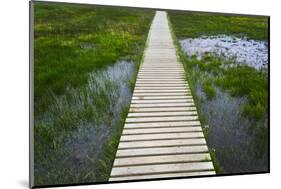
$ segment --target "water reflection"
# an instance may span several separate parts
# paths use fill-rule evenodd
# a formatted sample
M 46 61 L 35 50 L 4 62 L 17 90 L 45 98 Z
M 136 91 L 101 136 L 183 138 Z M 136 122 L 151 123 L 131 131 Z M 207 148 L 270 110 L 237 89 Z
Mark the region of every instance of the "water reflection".
M 224 173 L 236 173 L 266 171 L 267 169 L 267 156 L 258 156 L 257 154 L 259 149 L 256 149 L 256 133 L 252 126 L 256 126 L 257 123 L 252 122 L 242 115 L 242 106 L 246 103 L 247 99 L 244 97 L 233 97 L 217 88 L 216 87 L 217 96 L 211 100 L 207 100 L 200 84 L 198 84 L 196 88 L 196 93 L 200 100 L 201 111 L 203 112 L 205 117 L 208 122 L 209 129 L 208 138 L 208 143 L 209 147 L 215 149 L 216 156 Z

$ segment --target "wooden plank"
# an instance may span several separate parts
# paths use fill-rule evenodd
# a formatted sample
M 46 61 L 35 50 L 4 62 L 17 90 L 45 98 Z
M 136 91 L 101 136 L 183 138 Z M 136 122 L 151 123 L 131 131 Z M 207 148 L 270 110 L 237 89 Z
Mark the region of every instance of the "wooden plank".
M 167 84 L 163 83 L 157 84 L 151 84 L 148 83 L 144 84 L 136 84 L 135 87 L 184 87 L 188 88 L 188 85 L 183 83 L 181 84 Z
M 162 178 L 177 178 L 184 177 L 197 176 L 214 175 L 216 174 L 215 171 L 200 171 L 196 172 L 187 172 L 175 173 L 159 174 L 141 175 L 130 176 L 116 177 L 112 177 L 108 180 L 111 181 L 121 181 L 136 180 L 140 180 Z
M 120 141 L 118 149 L 135 148 L 154 147 L 162 147 L 177 146 L 196 145 L 205 145 L 206 143 L 204 138 L 198 138 L 194 139 L 180 139 L 164 140 L 146 141 L 139 141 L 121 142 Z
M 161 71 L 157 70 L 153 71 L 149 70 L 151 71 L 144 70 L 146 71 L 141 71 L 137 74 L 140 76 L 140 75 L 147 76 L 152 76 L 150 75 L 155 76 L 155 75 L 162 76 L 180 76 L 184 77 L 185 73 L 182 71 L 170 71 L 172 70 L 167 71 L 159 70 Z
M 140 69 L 138 74 L 185 74 L 184 69 L 179 67 L 180 68 L 175 68 L 169 67 L 169 69 L 153 68 L 149 67 L 151 68 L 142 68 Z
M 186 89 L 179 89 L 175 88 L 167 89 L 164 88 L 160 89 L 145 89 L 135 88 L 134 92 L 139 93 L 144 93 L 142 92 L 149 93 L 168 93 L 183 92 L 190 92 L 190 90 Z
M 153 128 L 143 128 L 137 129 L 139 128 L 134 129 L 130 129 L 124 128 L 122 135 L 126 135 L 143 134 L 162 133 L 178 133 L 183 132 L 181 133 L 190 132 L 197 132 L 202 131 L 202 128 L 199 126 L 195 126 L 193 127 L 175 127 Z
M 137 81 L 135 86 L 168 86 L 172 87 L 173 86 L 184 86 L 188 87 L 190 85 L 186 84 L 188 83 L 184 81 L 178 82 L 171 82 L 167 83 L 163 82 L 143 82 Z
M 140 128 L 163 127 L 171 127 L 175 126 L 178 127 L 183 126 L 181 127 L 196 126 L 200 126 L 200 121 L 194 120 L 196 121 L 181 121 L 173 122 L 175 121 L 169 122 L 158 122 L 142 123 L 125 123 L 125 128 Z
M 148 66 L 146 67 L 141 67 L 141 70 L 140 68 L 139 73 L 147 73 L 145 72 L 151 73 L 149 72 L 155 73 L 155 72 L 160 73 L 173 72 L 171 73 L 175 72 L 177 73 L 180 72 L 185 73 L 183 67 L 173 67 L 175 66 L 168 67 L 158 66 L 154 66 L 150 67 Z
M 138 123 L 155 122 L 162 122 L 179 121 L 189 121 L 198 120 L 198 116 L 193 116 L 194 115 L 190 116 L 182 116 L 160 117 L 127 117 L 126 119 L 126 123 Z
M 136 112 L 167 112 L 184 111 L 192 111 L 196 110 L 196 107 L 190 106 L 192 107 L 164 107 L 166 108 L 160 107 L 156 107 L 146 108 L 142 108 L 130 107 L 130 110 L 129 111 L 133 113 Z
M 167 60 L 169 61 L 161 60 L 155 60 L 157 59 L 153 60 L 147 61 L 142 64 L 141 63 L 141 68 L 145 66 L 149 67 L 150 66 L 170 66 L 175 68 L 179 67 L 183 68 L 183 64 L 178 62 L 176 61 L 178 60 Z
M 172 71 L 174 72 L 169 71 L 163 72 L 163 71 L 161 72 L 157 71 L 151 72 L 153 71 L 147 72 L 149 71 L 143 71 L 145 72 L 140 71 L 138 74 L 138 76 L 156 76 L 154 75 L 161 76 L 184 76 L 184 72 L 182 71 Z
M 130 112 L 127 117 L 161 117 L 165 116 L 163 117 L 170 116 L 184 116 L 197 115 L 197 111 L 185 111 L 181 112 L 158 112 L 138 113 L 132 112 L 132 113 Z
M 136 82 L 137 83 L 183 83 L 187 84 L 187 81 L 183 78 L 175 78 L 163 79 L 165 78 L 157 79 L 150 79 L 138 78 Z
M 121 167 L 114 167 L 112 170 L 111 175 L 112 177 L 117 176 L 129 176 L 136 175 L 155 174 L 167 173 L 182 172 L 200 171 L 205 170 L 213 170 L 213 166 L 211 162 L 195 162 L 193 163 L 182 163 L 168 164 L 152 165 L 154 166 L 148 165 L 137 166 Z
M 147 148 L 127 149 L 119 149 L 116 154 L 117 159 L 118 158 L 127 157 L 149 156 L 160 155 L 167 155 L 186 154 L 203 153 L 207 153 L 208 151 L 208 147 L 205 145 L 198 145 L 196 146 L 179 146 L 165 147 Z
M 155 140 L 174 139 L 178 139 L 195 138 L 202 138 L 204 137 L 203 132 L 187 132 L 185 133 L 162 133 L 158 134 L 160 133 L 153 134 L 155 133 L 149 134 L 145 134 L 127 135 L 122 135 L 120 139 L 121 142 L 132 141 L 140 141 L 151 140 L 149 141 Z
M 146 108 L 161 107 L 183 107 L 194 106 L 194 103 L 192 102 L 188 102 L 184 103 L 159 103 L 143 104 L 131 104 L 131 107 L 134 108 Z
M 193 99 L 189 98 L 191 99 L 184 98 L 186 99 L 175 99 L 167 100 L 169 99 L 160 100 L 162 99 L 158 100 L 155 99 L 151 100 L 132 100 L 132 102 L 130 103 L 137 104 L 146 104 L 161 103 L 183 103 L 187 102 L 185 103 L 193 102 Z
M 172 163 L 182 163 L 198 161 L 210 161 L 211 159 L 209 153 L 201 153 L 197 154 L 188 154 L 168 155 L 148 156 L 137 157 L 117 158 L 116 158 L 114 163 L 114 167 L 128 166 L 139 165 L 155 164 Z
M 156 79 L 161 80 L 169 80 L 174 79 L 172 80 L 178 79 L 183 80 L 184 77 L 181 75 L 162 75 L 164 76 L 158 75 L 139 75 L 138 74 L 137 79 L 143 79 L 141 80 L 149 79 L 158 80 Z
M 181 96 L 134 96 L 133 95 L 132 100 L 169 100 L 176 99 L 174 100 L 179 99 L 193 99 L 191 95 L 185 95 Z
M 157 73 L 153 74 L 154 73 L 148 74 L 148 73 L 146 74 L 138 74 L 137 78 L 140 79 L 184 79 L 184 74 L 180 73 L 176 73 L 164 74 Z
M 180 71 L 184 70 L 184 67 L 180 65 L 175 66 L 165 65 L 143 65 L 142 67 L 141 65 L 140 71 L 155 71 L 159 70 L 164 71 Z
M 161 93 L 153 93 L 139 92 L 135 92 L 134 91 L 133 96 L 178 96 L 189 95 L 192 93 L 188 91 L 185 92 L 178 92 L 170 93 L 172 92 L 166 93 L 168 92 L 163 93 L 165 92 Z
M 151 72 L 159 72 L 157 71 L 166 72 L 182 72 L 186 73 L 184 71 L 184 67 L 181 65 L 175 65 L 171 66 L 173 65 L 163 64 L 153 64 L 155 65 L 151 64 L 153 65 L 141 65 L 140 69 L 138 70 L 141 72 L 145 72 L 146 74 L 146 71 Z
M 164 91 L 171 90 L 172 90 L 175 91 L 173 90 L 189 91 L 186 86 L 173 86 L 169 87 L 165 86 L 151 86 L 147 87 L 141 86 L 136 86 L 135 89 L 135 91 L 144 90 L 159 90 L 161 93 L 164 89 Z
M 185 81 L 185 79 L 181 78 L 137 78 L 137 80 L 138 82 L 143 81 L 147 81 L 162 82 L 160 81 L 164 82 L 162 81 L 168 82 L 172 82 L 179 81 L 177 82 L 181 81 Z

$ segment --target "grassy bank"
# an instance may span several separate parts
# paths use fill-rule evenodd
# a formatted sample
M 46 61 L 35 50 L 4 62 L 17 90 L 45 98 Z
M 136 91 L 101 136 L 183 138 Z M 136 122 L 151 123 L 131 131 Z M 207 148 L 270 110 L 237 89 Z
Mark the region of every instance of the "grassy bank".
M 148 32 L 154 13 L 153 11 L 136 9 L 103 7 L 65 4 L 35 2 L 34 61 L 34 97 L 35 111 L 34 155 L 35 163 L 34 168 L 36 185 L 65 184 L 89 182 L 103 182 L 108 180 L 124 121 L 127 114 L 138 67 L 141 60 Z
M 204 103 L 216 98 L 218 90 L 225 92 L 231 96 L 239 98 L 246 98 L 247 100 L 241 107 L 244 116 L 250 123 L 249 133 L 256 138 L 252 141 L 257 150 L 253 155 L 258 159 L 264 159 L 264 164 L 266 167 L 267 145 L 267 131 L 268 127 L 267 123 L 268 103 L 268 73 L 267 69 L 257 70 L 249 66 L 238 64 L 233 59 L 227 59 L 207 53 L 200 60 L 196 56 L 188 57 L 182 50 L 178 40 L 186 38 L 194 38 L 204 36 L 211 36 L 225 34 L 240 37 L 246 37 L 249 39 L 262 40 L 266 41 L 268 37 L 267 18 L 263 17 L 232 16 L 224 15 L 219 15 L 203 13 L 189 13 L 169 11 L 169 19 L 174 33 L 179 56 L 181 61 L 184 65 L 187 79 L 193 95 L 199 114 L 200 120 L 203 126 L 209 124 L 209 120 L 205 117 L 206 111 L 200 106 Z M 225 173 L 224 168 L 220 162 L 223 157 L 217 156 L 219 152 L 212 152 L 212 158 L 215 158 L 215 165 L 218 173 Z M 199 93 L 201 89 L 204 94 L 204 99 Z M 213 117 L 216 117 L 215 109 Z M 208 137 L 208 132 L 204 134 Z M 229 150 L 231 151 L 230 145 Z M 208 144 L 209 142 L 207 137 Z

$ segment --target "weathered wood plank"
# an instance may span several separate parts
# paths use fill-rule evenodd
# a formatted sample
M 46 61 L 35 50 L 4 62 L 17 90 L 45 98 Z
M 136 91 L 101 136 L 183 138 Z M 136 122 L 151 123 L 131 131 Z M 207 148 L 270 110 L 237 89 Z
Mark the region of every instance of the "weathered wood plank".
M 138 100 L 132 99 L 131 103 L 136 104 L 144 104 L 149 103 L 147 104 L 160 103 L 188 103 L 193 102 L 193 99 L 191 98 L 186 98 L 182 99 L 152 99 L 148 100 L 142 99 Z
M 150 79 L 157 80 L 157 79 L 160 80 L 177 80 L 175 79 L 183 80 L 183 76 L 179 75 L 162 75 L 164 76 L 160 75 L 139 75 L 138 74 L 137 79 L 144 80 Z
M 134 91 L 133 96 L 180 96 L 187 95 L 191 95 L 191 92 L 187 91 L 185 92 L 175 92 L 173 93 L 169 92 L 169 93 L 167 92 L 163 93 L 165 92 L 161 93 L 153 93 L 139 92 L 135 92 Z
M 195 138 L 202 138 L 204 137 L 203 132 L 188 132 L 184 133 L 184 132 L 182 133 L 164 133 L 158 134 L 160 133 L 152 134 L 154 133 L 146 134 L 126 135 L 122 135 L 120 139 L 121 142 L 132 141 L 151 140 L 149 141 L 155 140 L 174 139 L 178 139 Z
M 133 113 L 136 112 L 167 112 L 184 111 L 192 111 L 196 110 L 196 107 L 190 106 L 192 107 L 180 107 L 176 106 L 178 107 L 164 107 L 166 108 L 161 107 L 157 107 L 145 108 L 141 108 L 131 107 L 129 111 Z
M 161 76 L 184 76 L 184 72 L 182 71 L 172 71 L 174 72 L 169 71 L 163 72 L 163 71 L 161 72 L 157 71 L 151 72 L 153 71 L 148 72 L 150 71 L 143 71 L 145 72 L 140 71 L 138 74 L 138 76 L 142 76 L 140 75 L 147 76 L 156 76 L 154 75 Z
M 195 111 L 184 111 L 182 112 L 156 112 L 140 113 L 129 113 L 127 117 L 160 117 L 165 116 L 163 117 L 170 116 L 184 116 L 197 115 L 197 112 Z
M 116 177 L 111 177 L 109 181 L 119 181 L 136 180 L 150 179 L 163 178 L 171 178 L 175 177 L 178 178 L 182 177 L 197 176 L 211 175 L 215 175 L 216 174 L 215 171 L 200 171 L 196 172 L 187 172 L 175 173 L 159 174 L 141 175 L 130 176 Z
M 132 100 L 169 100 L 176 99 L 174 100 L 181 99 L 193 99 L 191 95 L 185 95 L 181 96 L 134 96 L 133 95 Z
M 148 91 L 152 90 L 156 90 L 160 92 L 164 91 L 163 92 L 170 90 L 178 90 L 189 91 L 186 86 L 175 86 L 169 87 L 165 86 L 161 87 L 163 86 L 151 86 L 147 87 L 141 86 L 136 86 L 135 89 L 135 91 L 139 91 L 143 90 Z
M 178 121 L 176 122 L 172 121 L 170 122 L 157 122 L 141 123 L 125 123 L 125 128 L 143 128 L 160 127 L 171 127 L 175 126 L 178 127 L 183 126 L 181 127 L 196 126 L 200 126 L 200 121 Z
M 200 153 L 198 154 L 188 154 L 168 155 L 148 156 L 136 157 L 120 158 L 116 158 L 114 163 L 114 167 L 140 165 L 150 164 L 177 163 L 181 163 L 199 161 L 210 161 L 211 159 L 209 153 Z
M 179 146 L 165 147 L 147 148 L 127 149 L 119 149 L 116 154 L 117 159 L 118 158 L 127 157 L 149 156 L 160 155 L 172 155 L 179 154 L 206 153 L 208 152 L 208 147 L 205 145 L 199 145 L 195 146 Z
M 194 106 L 194 103 L 192 102 L 185 102 L 181 103 L 159 103 L 143 104 L 131 104 L 131 107 L 134 108 L 148 108 L 153 107 L 151 108 L 156 107 L 183 107 Z
M 169 173 L 180 172 L 184 172 L 208 170 L 213 170 L 213 166 L 211 162 L 195 162 L 193 163 L 182 163 L 168 164 L 152 165 L 154 166 L 148 165 L 137 166 L 121 167 L 116 167 L 112 170 L 111 175 L 112 177 L 117 176 L 128 176 L 135 175 L 154 174 Z
M 163 68 L 159 67 L 142 67 L 139 71 L 139 73 L 180 73 L 178 72 L 183 73 L 185 73 L 183 69 L 183 67 L 176 67 L 178 68 L 172 67 Z
M 164 140 L 146 141 L 140 141 L 120 142 L 119 145 L 119 149 L 133 148 L 148 147 L 161 147 L 176 146 L 195 145 L 205 145 L 206 143 L 204 138 L 198 138 L 194 139 L 180 139 Z
M 166 88 L 171 87 L 183 87 L 188 88 L 188 85 L 183 83 L 184 84 L 167 84 L 161 83 L 163 84 L 159 83 L 161 84 L 136 84 L 135 88 L 136 87 L 151 87 L 149 88 L 156 87 L 168 87 Z
M 134 129 L 130 129 L 124 128 L 122 135 L 140 134 L 144 134 L 159 133 L 172 133 L 187 132 L 191 132 L 202 131 L 202 128 L 199 126 L 195 126 L 193 127 L 173 127 L 155 128 L 145 128 L 137 129 L 139 128 Z
M 185 121 L 198 120 L 198 116 L 193 116 L 194 115 L 190 116 L 182 116 L 160 117 L 129 117 L 126 119 L 126 123 L 139 123 L 154 122 L 158 122 L 175 121 Z
M 161 78 L 163 79 L 159 78 L 161 79 L 138 79 L 136 83 L 137 84 L 160 84 L 164 83 L 167 84 L 187 84 L 187 82 L 183 79 L 165 79 Z
M 137 88 L 133 91 L 136 93 L 175 93 L 180 92 L 178 93 L 185 92 L 190 92 L 190 90 L 186 89 L 141 89 Z
M 182 81 L 182 82 L 186 80 L 182 78 L 139 78 L 138 76 L 137 80 L 138 82 L 149 81 L 154 81 L 151 83 L 156 82 L 174 82 L 178 81 L 176 82 Z

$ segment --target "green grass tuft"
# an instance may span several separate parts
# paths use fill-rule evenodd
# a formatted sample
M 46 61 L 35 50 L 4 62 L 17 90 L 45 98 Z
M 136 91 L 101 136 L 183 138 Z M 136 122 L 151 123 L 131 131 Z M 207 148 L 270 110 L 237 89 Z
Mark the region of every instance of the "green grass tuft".
M 235 67 L 231 67 L 226 70 L 222 71 L 222 76 L 217 78 L 216 81 L 217 85 L 226 90 L 231 94 L 235 96 L 246 96 L 248 99 L 248 103 L 244 107 L 244 114 L 249 117 L 255 119 L 259 119 L 267 112 L 268 102 L 268 81 L 267 72 L 263 70 L 259 71 L 255 69 L 248 66 L 237 66 Z
M 212 81 L 209 77 L 208 79 L 205 79 L 202 85 L 203 90 L 205 93 L 208 100 L 210 100 L 216 96 L 216 91 L 212 83 Z

